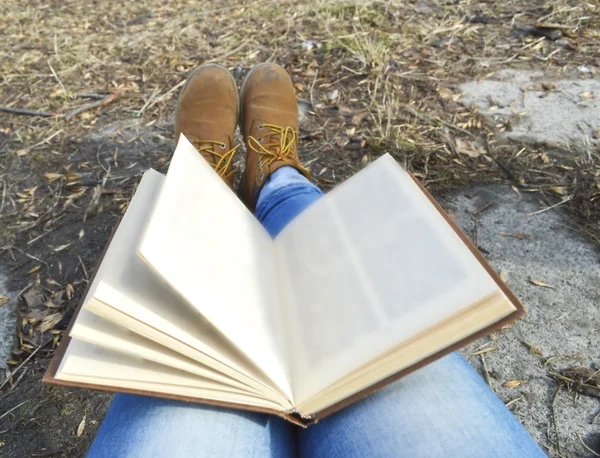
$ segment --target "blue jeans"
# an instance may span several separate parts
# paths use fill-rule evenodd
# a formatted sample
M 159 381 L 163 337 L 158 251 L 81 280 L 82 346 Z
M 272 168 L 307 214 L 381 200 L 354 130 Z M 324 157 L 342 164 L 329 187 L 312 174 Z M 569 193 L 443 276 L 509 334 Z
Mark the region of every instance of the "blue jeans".
M 477 373 L 459 353 L 454 353 L 431 364 L 305 429 L 301 429 L 275 416 L 142 396 L 117 394 L 114 399 L 88 454 L 88 458 L 165 457 L 329 457 L 410 457 L 511 458 L 542 457 L 546 456 L 519 422 Z M 296 215 L 322 196 L 322 192 L 292 168 L 284 167 L 272 175 L 261 192 L 257 204 L 256 216 L 272 236 L 276 236 Z

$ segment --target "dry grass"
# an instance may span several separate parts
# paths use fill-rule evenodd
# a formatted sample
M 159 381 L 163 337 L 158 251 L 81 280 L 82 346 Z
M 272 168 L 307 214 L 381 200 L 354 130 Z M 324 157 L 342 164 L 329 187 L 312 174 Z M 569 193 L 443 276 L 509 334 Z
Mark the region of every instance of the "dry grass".
M 144 124 L 168 125 L 178 90 L 187 73 L 198 64 L 210 61 L 225 63 L 239 77 L 255 63 L 268 60 L 282 63 L 293 73 L 300 97 L 309 102 L 318 124 L 326 123 L 326 128 L 303 143 L 310 161 L 316 152 L 335 158 L 321 178 L 326 185 L 348 174 L 332 170 L 366 157 L 365 161 L 388 149 L 429 186 L 446 187 L 491 180 L 507 181 L 530 190 L 541 190 L 551 204 L 566 195 L 573 196 L 567 204 L 582 231 L 600 244 L 598 194 L 599 152 L 591 150 L 586 156 L 569 159 L 533 148 L 497 147 L 492 138 L 496 126 L 486 126 L 477 114 L 458 104 L 457 83 L 509 66 L 566 72 L 598 58 L 600 7 L 592 2 L 558 0 L 527 2 L 366 1 L 313 0 L 302 4 L 293 1 L 217 2 L 184 1 L 163 3 L 153 0 L 121 3 L 118 7 L 108 2 L 21 2 L 6 0 L 0 6 L 0 25 L 6 45 L 0 52 L 0 105 L 56 115 L 50 118 L 3 116 L 0 120 L 0 138 L 3 163 L 61 152 L 61 146 L 82 136 L 107 120 L 141 119 Z M 527 31 L 539 21 L 560 24 L 574 52 Z M 475 159 L 462 154 L 476 136 L 486 143 L 489 152 Z M 0 177 L 9 194 L 19 192 L 8 177 Z M 110 98 L 104 101 L 85 100 L 86 94 Z M 352 116 L 365 109 L 370 116 Z M 16 209 L 5 202 L 4 212 Z M 337 89 L 334 100 L 327 96 Z

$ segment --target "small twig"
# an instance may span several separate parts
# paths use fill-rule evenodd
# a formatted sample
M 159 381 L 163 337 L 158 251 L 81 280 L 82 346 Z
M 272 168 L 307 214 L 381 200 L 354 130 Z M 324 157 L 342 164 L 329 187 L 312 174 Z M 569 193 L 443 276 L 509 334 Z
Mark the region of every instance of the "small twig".
M 31 259 L 39 262 L 47 267 L 48 267 L 48 264 L 46 262 L 39 258 L 33 255 L 31 255 L 23 250 L 15 246 L 11 246 L 11 248 L 16 250 L 23 254 L 25 256 Z
M 47 143 L 51 140 L 58 135 L 63 132 L 64 129 L 61 129 L 56 132 L 52 134 L 46 138 L 36 144 L 32 146 L 27 149 L 29 151 L 42 145 Z
M 27 373 L 29 369 L 30 368 L 25 368 L 22 372 L 21 374 L 12 386 L 10 387 L 9 392 L 11 392 L 15 390 Z
M 573 195 L 571 195 L 566 197 L 561 201 L 553 205 L 537 211 L 536 212 L 528 213 L 527 216 L 533 216 L 547 211 L 557 207 L 569 201 L 573 198 Z
M 64 119 L 70 119 L 75 116 L 84 111 L 106 105 L 114 101 L 119 97 L 122 93 L 116 92 L 102 99 L 92 102 L 83 105 L 68 112 L 63 115 Z
M 507 408 L 508 408 L 517 402 L 522 400 L 525 398 L 522 396 L 520 396 L 510 401 L 505 404 Z
M 314 110 L 314 102 L 313 93 L 314 87 L 316 83 L 318 75 L 318 68 L 315 72 L 314 78 L 309 91 L 311 105 L 313 108 Z
M 596 456 L 600 457 L 600 454 L 591 449 L 583 440 L 581 436 L 581 433 L 577 433 L 576 435 L 584 447 L 590 452 Z
M 76 95 L 77 98 L 88 98 L 90 99 L 101 100 L 106 98 L 111 94 L 107 93 L 102 93 L 104 94 L 96 93 L 81 93 Z
M 82 267 L 86 280 L 89 281 L 89 277 L 87 271 L 83 262 L 80 256 L 78 256 L 78 258 Z
M 8 375 L 0 385 L 0 389 L 2 389 L 23 366 L 42 348 L 46 346 L 46 345 L 54 340 L 54 336 L 43 343 L 34 350 L 17 368 Z
M 66 89 L 62 82 L 61 81 L 50 63 L 50 60 L 47 60 L 47 63 L 49 66 L 53 75 L 61 87 L 65 96 L 68 94 Z
M 27 245 L 30 245 L 34 243 L 43 237 L 52 232 L 54 231 L 52 230 L 44 232 L 42 234 L 34 238 L 27 242 Z
M 26 400 L 14 407 L 9 410 L 0 416 L 0 420 L 2 420 L 2 419 L 13 411 L 20 407 L 31 400 L 32 399 L 28 399 Z
M 3 188 L 2 199 L 0 203 L 0 213 L 3 211 L 5 203 L 6 194 L 6 190 L 7 186 L 6 181 L 3 181 Z
M 494 200 L 487 203 L 487 204 L 480 208 L 472 212 L 471 215 L 477 215 L 482 212 L 486 210 L 495 204 Z
M 143 108 L 145 110 L 150 108 L 156 104 L 163 100 L 175 91 L 185 84 L 186 80 L 180 82 L 174 86 L 168 91 L 153 101 Z M 143 113 L 140 109 L 140 112 L 138 112 L 138 115 L 141 115 Z
M 488 386 L 493 389 L 492 386 L 489 374 L 487 367 L 486 360 L 485 362 L 485 357 L 483 353 L 482 353 L 478 356 L 480 356 L 483 366 L 485 379 Z
M 411 114 L 420 120 L 429 124 L 430 124 L 434 121 L 443 125 L 450 129 L 468 136 L 471 138 L 475 138 L 475 136 L 470 132 L 466 130 L 445 121 L 436 116 L 424 115 L 416 111 L 414 108 L 407 104 L 401 104 L 400 107 L 405 111 Z
M 4 106 L 0 106 L 0 112 L 4 112 L 17 115 L 29 116 L 46 117 L 53 117 L 54 115 L 50 113 L 30 110 L 19 108 L 12 108 Z

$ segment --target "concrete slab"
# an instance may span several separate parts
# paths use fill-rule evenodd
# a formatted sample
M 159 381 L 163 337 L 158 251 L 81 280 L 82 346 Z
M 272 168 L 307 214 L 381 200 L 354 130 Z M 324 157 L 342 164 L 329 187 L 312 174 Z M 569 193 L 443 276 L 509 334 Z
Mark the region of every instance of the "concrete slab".
M 543 144 L 583 152 L 600 143 L 600 80 L 592 79 L 562 79 L 539 72 L 529 72 L 506 69 L 496 73 L 486 80 L 465 83 L 460 86 L 463 95 L 460 100 L 465 105 L 478 108 L 483 115 L 497 124 L 509 126 L 502 135 L 510 139 L 530 144 Z
M 557 385 L 548 375 L 549 370 L 555 371 L 574 366 L 600 369 L 600 267 L 598 251 L 575 233 L 566 228 L 562 216 L 554 211 L 530 215 L 541 208 L 533 195 L 519 195 L 507 187 L 479 187 L 443 195 L 441 202 L 476 243 L 496 270 L 506 275 L 508 285 L 522 301 L 529 313 L 512 327 L 501 332 L 494 338 L 485 338 L 469 346 L 464 353 L 468 355 L 488 342 L 497 349 L 483 353 L 492 387 L 505 402 L 516 400 L 511 408 L 536 440 L 550 448 L 550 456 L 556 456 L 556 437 L 552 415 L 556 415 L 558 436 L 563 456 L 592 456 L 581 444 L 577 434 L 589 445 L 595 447 L 599 426 L 591 423 L 600 410 L 600 399 L 587 396 L 577 396 L 561 388 L 552 407 Z M 469 357 L 470 362 L 483 374 L 482 358 L 478 355 Z M 525 381 L 522 385 L 512 388 L 502 386 L 506 381 Z M 531 352 L 524 342 L 539 348 L 541 356 Z M 531 280 L 541 282 L 551 287 L 541 287 L 533 284 Z M 491 202 L 492 206 L 477 214 L 473 214 Z

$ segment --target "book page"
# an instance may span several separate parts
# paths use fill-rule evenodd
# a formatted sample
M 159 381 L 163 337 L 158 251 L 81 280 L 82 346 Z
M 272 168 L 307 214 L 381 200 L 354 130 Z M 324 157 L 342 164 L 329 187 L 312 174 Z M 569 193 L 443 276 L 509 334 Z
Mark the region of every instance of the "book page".
M 496 291 L 497 285 L 406 172 L 402 170 L 391 156 L 385 155 L 310 207 L 279 234 L 276 240 L 276 251 L 283 284 L 281 289 L 287 292 L 285 299 L 286 328 L 290 330 L 292 371 L 295 404 L 300 403 L 375 358 Z
M 290 379 L 285 358 L 285 337 L 280 309 L 277 273 L 274 266 L 273 241 L 257 220 L 188 141 L 182 136 L 172 159 L 167 177 L 141 245 L 140 254 L 160 275 L 173 288 L 241 352 L 256 364 L 284 395 L 291 396 Z
M 205 399 L 220 402 L 236 403 L 242 405 L 258 406 L 278 410 L 283 410 L 281 406 L 276 403 L 245 392 L 233 387 L 222 385 L 212 380 L 199 377 L 148 361 L 102 348 L 76 339 L 71 339 L 56 374 L 56 379 L 71 382 L 76 386 L 78 382 L 96 385 L 95 387 L 112 388 L 120 391 L 141 390 L 149 394 L 177 395 L 192 398 Z
M 248 386 L 220 372 L 186 357 L 181 354 L 109 321 L 89 311 L 83 307 L 79 312 L 69 334 L 73 338 L 111 350 L 155 362 L 208 379 L 213 380 L 225 385 L 229 385 L 245 391 L 258 393 Z
M 163 345 L 194 358 L 198 361 L 254 387 L 273 385 L 263 374 L 236 349 L 194 308 L 184 299 L 138 255 L 139 246 L 165 181 L 165 176 L 153 170 L 148 170 L 144 175 L 109 245 L 84 301 L 84 308 L 111 320 Z M 132 350 L 134 346 L 128 346 L 127 350 Z

